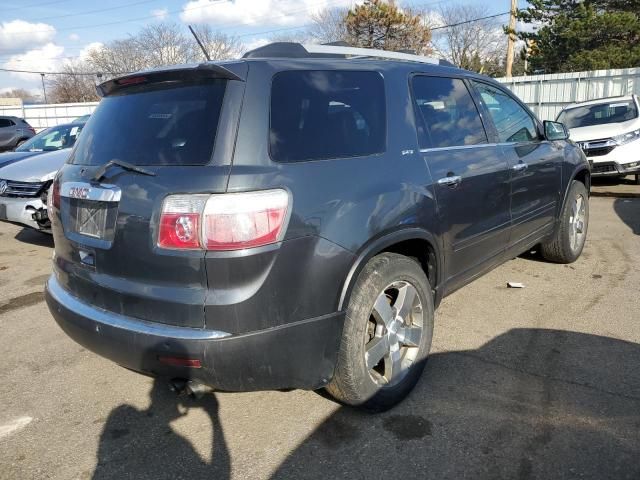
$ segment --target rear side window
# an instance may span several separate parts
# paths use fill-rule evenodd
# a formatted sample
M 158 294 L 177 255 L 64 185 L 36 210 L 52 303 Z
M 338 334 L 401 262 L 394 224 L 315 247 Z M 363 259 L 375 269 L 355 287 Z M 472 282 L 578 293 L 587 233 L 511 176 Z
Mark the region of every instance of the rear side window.
M 524 142 L 536 140 L 538 136 L 534 120 L 520 104 L 506 93 L 499 89 L 480 82 L 474 82 L 476 88 L 480 94 L 482 100 L 491 116 L 499 137 L 500 142 Z
M 487 143 L 487 137 L 482 122 L 475 104 L 463 80 L 442 77 L 414 76 L 412 80 L 412 87 L 415 107 L 418 118 L 418 135 L 421 148 L 435 148 L 472 145 Z
M 212 80 L 204 83 L 183 84 L 169 88 L 163 87 L 145 87 L 145 89 L 103 98 L 78 140 L 72 163 L 87 165 L 101 165 L 115 158 L 137 165 L 203 165 L 211 160 L 226 84 L 226 80 Z
M 9 127 L 14 125 L 14 123 L 10 120 L 8 119 L 4 119 L 0 118 L 0 128 Z
M 272 82 L 269 141 L 271 158 L 278 162 L 289 162 L 362 156 L 381 153 L 385 150 L 386 122 L 384 81 L 380 73 L 361 71 L 288 71 L 276 74 Z

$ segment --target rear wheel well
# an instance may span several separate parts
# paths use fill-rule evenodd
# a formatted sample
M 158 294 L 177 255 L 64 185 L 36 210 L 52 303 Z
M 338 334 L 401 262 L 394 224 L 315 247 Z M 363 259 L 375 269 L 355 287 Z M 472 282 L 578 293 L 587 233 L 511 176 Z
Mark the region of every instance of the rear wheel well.
M 421 239 L 411 239 L 396 243 L 385 248 L 379 253 L 388 252 L 395 253 L 415 259 L 419 263 L 430 282 L 432 289 L 436 287 L 437 283 L 437 261 L 435 249 L 427 240 Z

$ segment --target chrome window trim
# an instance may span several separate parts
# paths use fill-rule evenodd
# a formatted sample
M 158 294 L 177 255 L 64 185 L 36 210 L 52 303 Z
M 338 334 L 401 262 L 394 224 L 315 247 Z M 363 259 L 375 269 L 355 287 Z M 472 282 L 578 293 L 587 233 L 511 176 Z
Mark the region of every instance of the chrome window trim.
M 96 185 L 85 182 L 66 182 L 61 185 L 60 192 L 60 196 L 68 198 L 78 198 L 92 201 L 119 202 L 121 198 L 121 189 L 115 185 L 105 184 Z M 74 195 L 73 193 L 78 191 L 83 191 L 83 196 Z
M 420 149 L 420 153 L 425 153 L 433 151 L 460 150 L 475 148 L 484 148 L 500 146 L 511 146 L 515 145 L 519 143 L 526 143 L 524 142 L 507 142 L 505 143 L 487 143 L 472 145 L 451 146 L 445 147 L 434 147 L 430 148 Z

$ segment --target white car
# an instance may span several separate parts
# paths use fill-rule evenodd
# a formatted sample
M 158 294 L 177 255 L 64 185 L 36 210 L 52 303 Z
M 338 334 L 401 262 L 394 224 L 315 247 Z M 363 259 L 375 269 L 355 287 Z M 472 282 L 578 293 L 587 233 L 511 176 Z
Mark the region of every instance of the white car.
M 47 213 L 46 201 L 49 188 L 55 175 L 67 160 L 72 150 L 68 148 L 60 150 L 41 154 L 0 168 L 0 220 L 23 225 L 37 229 L 50 234 L 50 224 Z
M 570 130 L 570 138 L 580 146 L 590 162 L 593 176 L 612 176 L 623 177 L 631 174 L 635 175 L 636 183 L 640 183 L 640 102 L 637 95 L 606 98 L 571 105 L 562 110 L 556 120 L 562 123 Z

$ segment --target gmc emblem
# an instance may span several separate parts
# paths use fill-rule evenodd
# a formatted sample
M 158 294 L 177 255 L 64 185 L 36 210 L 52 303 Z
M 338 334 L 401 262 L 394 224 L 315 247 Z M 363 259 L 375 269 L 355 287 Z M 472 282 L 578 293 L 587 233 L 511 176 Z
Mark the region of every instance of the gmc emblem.
M 71 187 L 69 191 L 69 198 L 85 199 L 88 197 L 90 190 L 89 188 L 83 187 Z

